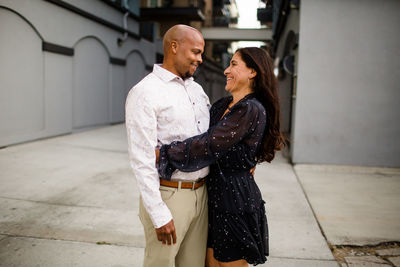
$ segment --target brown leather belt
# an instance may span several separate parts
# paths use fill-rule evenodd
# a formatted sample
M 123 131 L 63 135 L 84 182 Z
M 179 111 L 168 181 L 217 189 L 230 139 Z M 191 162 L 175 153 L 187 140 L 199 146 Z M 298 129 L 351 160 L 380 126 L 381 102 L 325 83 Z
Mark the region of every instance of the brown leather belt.
M 201 178 L 201 179 L 194 182 L 175 181 L 173 181 L 165 180 L 160 178 L 160 185 L 168 187 L 176 188 L 181 189 L 190 189 L 195 190 L 204 185 L 206 181 L 206 178 Z

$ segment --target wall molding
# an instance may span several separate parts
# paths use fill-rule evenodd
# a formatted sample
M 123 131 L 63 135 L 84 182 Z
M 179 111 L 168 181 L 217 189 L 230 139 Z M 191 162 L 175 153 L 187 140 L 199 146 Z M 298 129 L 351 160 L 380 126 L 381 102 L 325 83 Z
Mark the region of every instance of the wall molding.
M 42 51 L 44 51 L 63 55 L 70 56 L 74 56 L 74 48 L 71 48 L 43 41 L 42 44 Z M 110 56 L 109 57 L 109 63 L 114 65 L 125 66 L 126 66 L 127 60 Z M 152 66 L 148 65 L 146 65 L 146 69 L 152 69 Z
M 14 10 L 8 7 L 1 5 L 0 4 L 0 9 L 4 9 L 9 11 L 15 14 L 25 21 L 36 33 L 43 42 L 44 40 L 44 39 L 37 29 L 34 26 L 30 21 L 21 14 Z
M 110 63 L 114 65 L 125 66 L 126 66 L 126 61 L 127 60 L 118 58 L 112 57 L 110 57 Z
M 90 20 L 94 21 L 112 29 L 113 29 L 122 33 L 129 33 L 127 34 L 137 40 L 141 40 L 141 36 L 131 31 L 129 31 L 120 26 L 103 19 L 84 10 L 65 2 L 61 0 L 43 0 L 53 4 L 66 9 L 72 12 L 82 16 Z
M 42 51 L 44 51 L 59 54 L 69 56 L 73 56 L 74 54 L 74 48 L 71 48 L 55 44 L 43 41 L 42 44 Z

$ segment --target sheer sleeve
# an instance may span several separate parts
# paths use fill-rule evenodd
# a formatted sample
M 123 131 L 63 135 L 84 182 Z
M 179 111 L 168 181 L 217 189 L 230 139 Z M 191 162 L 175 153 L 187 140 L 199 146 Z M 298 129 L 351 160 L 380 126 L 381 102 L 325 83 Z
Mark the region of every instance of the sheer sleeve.
M 255 129 L 259 118 L 260 106 L 251 101 L 236 104 L 231 111 L 227 113 L 225 117 L 219 121 L 205 133 L 187 139 L 183 141 L 176 141 L 168 145 L 163 145 L 160 149 L 160 154 L 158 168 L 159 174 L 165 179 L 170 179 L 172 172 L 176 169 L 186 172 L 190 172 L 195 171 L 211 164 L 226 154 L 230 148 L 239 142 Z

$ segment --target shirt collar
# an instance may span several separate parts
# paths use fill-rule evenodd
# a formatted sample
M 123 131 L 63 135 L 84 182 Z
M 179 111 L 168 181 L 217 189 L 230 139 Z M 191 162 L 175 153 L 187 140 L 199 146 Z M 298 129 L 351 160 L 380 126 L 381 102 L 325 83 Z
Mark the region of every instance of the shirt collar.
M 158 77 L 164 81 L 167 82 L 174 80 L 182 81 L 182 79 L 178 76 L 173 73 L 162 67 L 161 68 L 161 64 L 154 64 L 153 69 L 153 73 Z M 189 82 L 189 83 L 193 81 L 193 77 L 191 77 L 184 80 L 185 83 Z

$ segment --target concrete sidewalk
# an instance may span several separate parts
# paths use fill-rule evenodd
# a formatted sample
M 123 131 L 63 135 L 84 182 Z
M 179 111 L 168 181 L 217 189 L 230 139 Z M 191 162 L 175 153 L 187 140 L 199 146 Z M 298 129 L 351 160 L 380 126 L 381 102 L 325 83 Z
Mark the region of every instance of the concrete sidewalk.
M 304 165 L 296 165 L 295 170 L 328 241 L 333 245 L 372 245 L 392 241 L 400 241 L 400 169 L 344 166 Z
M 116 125 L 79 133 L 8 147 L 0 150 L 0 266 L 141 266 L 143 258 L 144 237 L 142 227 L 137 215 L 139 194 L 128 163 L 126 139 L 124 125 Z M 318 189 L 311 186 L 315 183 L 306 178 L 307 167 L 298 168 L 299 180 L 293 167 L 279 154 L 272 164 L 263 164 L 257 167 L 256 179 L 267 203 L 267 213 L 269 222 L 271 255 L 263 266 L 338 266 L 315 219 L 314 211 L 320 220 L 328 218 L 318 214 L 329 207 L 318 205 L 322 201 L 317 198 Z M 314 210 L 309 205 L 304 189 L 311 192 L 310 200 Z M 396 183 L 391 196 L 396 198 Z M 392 217 L 392 222 L 397 223 L 397 217 Z M 325 224 L 320 223 L 324 231 Z

